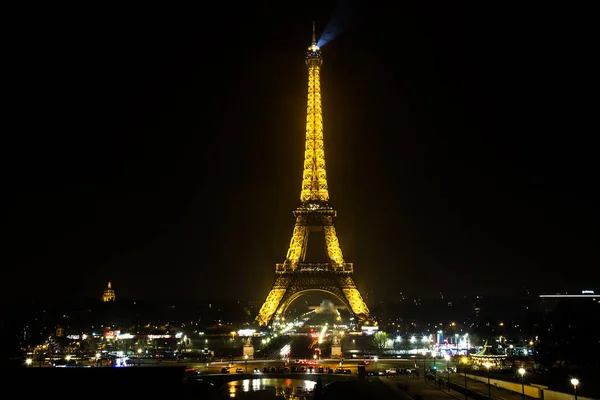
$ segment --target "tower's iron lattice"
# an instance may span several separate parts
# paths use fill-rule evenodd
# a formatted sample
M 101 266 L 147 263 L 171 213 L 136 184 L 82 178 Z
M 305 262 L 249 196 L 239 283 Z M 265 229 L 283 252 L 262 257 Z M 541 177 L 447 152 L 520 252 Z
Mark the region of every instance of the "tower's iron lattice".
M 316 38 L 313 25 L 313 39 L 305 59 L 308 70 L 308 91 L 305 150 L 300 198 L 301 204 L 294 212 L 295 224 L 289 248 L 284 263 L 275 265 L 276 279 L 256 318 L 259 325 L 267 325 L 282 315 L 293 301 L 308 291 L 324 291 L 336 297 L 343 302 L 361 323 L 369 322 L 370 318 L 369 310 L 355 284 L 353 277 L 353 265 L 344 261 L 334 225 L 336 211 L 328 204 L 329 198 L 325 162 L 320 84 L 320 72 L 323 60 L 320 50 L 316 43 Z M 309 234 L 315 232 L 323 232 L 328 262 L 322 263 L 315 263 L 305 260 Z

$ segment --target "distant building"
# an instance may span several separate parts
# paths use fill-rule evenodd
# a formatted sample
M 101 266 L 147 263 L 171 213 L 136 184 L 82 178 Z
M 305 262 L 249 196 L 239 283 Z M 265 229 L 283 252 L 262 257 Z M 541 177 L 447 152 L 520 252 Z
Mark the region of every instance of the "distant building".
M 595 293 L 593 290 L 582 290 L 580 294 L 559 293 L 553 294 L 543 294 L 539 296 L 540 302 L 541 310 L 545 312 L 550 312 L 552 311 L 561 304 L 567 303 L 576 304 L 581 304 L 582 301 L 589 302 L 600 303 L 600 295 Z
M 594 291 L 592 290 L 582 290 L 580 294 L 557 293 L 555 294 L 543 294 L 538 297 L 543 298 L 548 298 L 565 299 L 569 299 L 590 298 L 596 300 L 596 298 L 600 297 L 600 295 L 596 295 Z
M 108 282 L 108 286 L 107 289 L 104 290 L 103 295 L 103 302 L 115 301 L 116 300 L 116 296 L 114 290 L 112 289 L 111 282 Z
M 488 344 L 487 339 L 482 350 L 476 353 L 471 355 L 471 359 L 477 364 L 484 365 L 487 363 L 492 366 L 496 366 L 497 367 L 502 365 L 504 361 L 507 357 L 505 350 L 500 351 L 497 347 L 495 348 Z

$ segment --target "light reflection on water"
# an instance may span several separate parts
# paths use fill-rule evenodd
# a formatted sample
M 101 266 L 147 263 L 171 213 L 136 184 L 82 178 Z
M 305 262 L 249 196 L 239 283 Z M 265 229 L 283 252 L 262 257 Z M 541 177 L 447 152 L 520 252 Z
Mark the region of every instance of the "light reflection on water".
M 295 379 L 271 378 L 257 378 L 255 379 L 247 379 L 238 381 L 228 382 L 227 390 L 230 398 L 248 399 L 249 398 L 299 400 L 307 400 L 312 399 L 316 382 L 307 380 Z M 257 397 L 258 392 L 262 395 Z

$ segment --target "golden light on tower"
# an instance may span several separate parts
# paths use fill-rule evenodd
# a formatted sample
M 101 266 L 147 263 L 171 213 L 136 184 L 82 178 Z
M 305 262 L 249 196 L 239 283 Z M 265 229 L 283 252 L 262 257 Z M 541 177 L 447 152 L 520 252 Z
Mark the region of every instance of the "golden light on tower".
M 306 57 L 306 64 L 308 68 L 308 87 L 307 110 L 306 134 L 304 166 L 301 193 L 300 198 L 302 202 L 315 201 L 320 201 L 327 202 L 329 198 L 326 174 L 323 132 L 323 125 L 320 82 L 320 71 L 323 61 L 321 54 L 320 49 L 316 44 L 316 36 L 313 22 L 313 28 L 312 45 L 308 47 L 308 51 Z
M 307 209 L 319 209 L 318 203 L 326 204 L 329 200 L 329 196 L 326 169 L 322 105 L 321 98 L 320 71 L 323 61 L 320 49 L 317 45 L 315 27 L 313 22 L 312 44 L 308 48 L 305 60 L 308 71 L 307 111 L 305 145 L 302 181 L 300 199 Z M 293 267 L 304 258 L 306 248 L 307 238 L 309 230 L 308 226 L 301 220 L 306 217 L 297 214 L 297 221 L 286 257 L 286 261 Z M 323 227 L 328 256 L 336 265 L 345 263 L 333 221 L 336 215 L 333 211 L 323 218 L 324 222 Z M 366 308 L 361 311 L 369 313 Z
M 368 323 L 371 318 L 370 313 L 352 277 L 353 265 L 344 261 L 334 223 L 337 213 L 328 203 L 329 197 L 325 158 L 321 95 L 320 74 L 323 59 L 316 38 L 315 28 L 313 23 L 312 43 L 308 48 L 305 57 L 308 75 L 306 131 L 300 199 L 302 203 L 294 210 L 295 224 L 285 261 L 275 267 L 276 279 L 256 318 L 259 325 L 263 326 L 272 323 L 278 327 L 283 325 L 285 311 L 293 301 L 307 291 L 317 290 L 332 294 L 343 302 L 346 307 L 350 309 L 360 323 Z M 310 233 L 324 236 L 327 261 L 307 260 L 307 248 Z

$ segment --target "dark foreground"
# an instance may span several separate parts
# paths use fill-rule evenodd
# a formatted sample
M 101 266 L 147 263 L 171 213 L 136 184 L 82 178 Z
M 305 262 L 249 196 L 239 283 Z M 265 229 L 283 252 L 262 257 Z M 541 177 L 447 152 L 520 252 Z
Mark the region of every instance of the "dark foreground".
M 6 369 L 1 372 L 1 379 L 5 385 L 5 393 L 8 388 L 20 398 L 33 398 L 39 396 L 39 398 L 72 398 L 93 399 L 108 399 L 131 395 L 136 396 L 149 396 L 153 398 L 164 395 L 180 397 L 184 397 L 184 367 L 169 367 L 167 368 L 24 368 Z
M 229 397 L 222 387 L 199 380 L 188 380 L 184 378 L 185 367 L 156 367 L 152 368 L 25 368 L 5 369 L 0 371 L 5 393 L 14 393 L 15 397 L 6 398 L 54 398 L 58 396 L 63 399 L 78 398 L 84 399 L 141 398 L 202 399 L 221 399 Z M 324 399 L 343 399 L 348 400 L 372 397 L 383 400 L 396 398 L 378 379 L 374 381 L 364 381 L 352 380 L 345 382 L 336 382 L 324 388 Z

